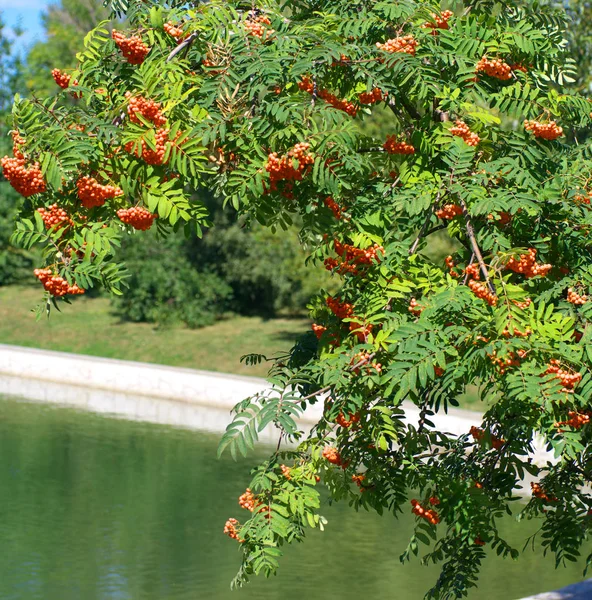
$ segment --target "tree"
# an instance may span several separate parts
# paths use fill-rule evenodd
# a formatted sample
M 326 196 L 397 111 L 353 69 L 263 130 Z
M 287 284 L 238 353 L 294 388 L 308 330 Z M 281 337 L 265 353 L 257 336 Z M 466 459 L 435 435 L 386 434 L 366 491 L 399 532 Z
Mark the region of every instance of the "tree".
M 4 174 L 27 199 L 13 239 L 25 246 L 42 245 L 47 265 L 36 272 L 53 304 L 99 283 L 118 294 L 123 270 L 116 257 L 120 239 L 135 229 L 203 231 L 209 215 L 191 190 L 213 189 L 238 211 L 275 231 L 288 227 L 296 214 L 302 223 L 301 238 L 313 261 L 323 261 L 343 285 L 332 297 L 321 292 L 310 306 L 316 325 L 289 353 L 274 360 L 270 373 L 271 391 L 243 400 L 220 445 L 245 454 L 268 424 L 278 427 L 278 449 L 257 470 L 239 504 L 253 513 L 244 524 L 230 518 L 224 530 L 240 542 L 244 560 L 235 583 L 242 584 L 254 573 L 274 574 L 283 543 L 303 540 L 307 527 L 324 527 L 317 484 L 321 478 L 333 499 L 393 515 L 412 509 L 418 522 L 403 561 L 431 545 L 423 561 L 442 563 L 442 572 L 428 598 L 459 598 L 475 583 L 487 546 L 504 556 L 519 556 L 499 533 L 498 520 L 516 505 L 514 492 L 527 472 L 534 478 L 531 501 L 519 513 L 541 522 L 537 542 L 561 563 L 575 559 L 589 543 L 592 503 L 590 492 L 592 364 L 590 213 L 592 152 L 589 142 L 569 143 L 591 121 L 589 101 L 563 86 L 573 77 L 573 62 L 565 55 L 566 12 L 526 0 L 504 5 L 488 0 L 449 3 L 446 9 L 431 1 L 327 0 L 266 0 L 253 9 L 251 2 L 163 3 L 115 0 L 112 8 L 128 15 L 130 30 L 109 32 L 104 22 L 88 35 L 77 70 L 54 74 L 65 95 L 77 95 L 76 105 L 61 105 L 55 100 L 19 100 L 14 107 L 14 156 L 3 159 Z M 435 429 L 431 416 L 455 405 L 468 385 L 476 385 L 488 407 L 481 426 L 457 437 Z M 384 140 L 361 134 L 358 124 L 379 109 L 389 113 L 391 133 Z M 442 263 L 430 257 L 431 239 L 444 231 L 459 249 Z M 323 403 L 323 416 L 308 435 L 294 421 L 309 405 Z M 536 435 L 556 454 L 556 462 L 535 466 L 528 456 Z M 419 422 L 410 420 L 404 401 L 417 405 Z

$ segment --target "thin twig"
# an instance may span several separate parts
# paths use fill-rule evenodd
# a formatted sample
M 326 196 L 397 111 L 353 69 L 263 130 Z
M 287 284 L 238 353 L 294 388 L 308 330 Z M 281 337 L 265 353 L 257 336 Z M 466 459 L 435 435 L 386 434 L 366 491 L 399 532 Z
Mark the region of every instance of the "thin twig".
M 494 294 L 496 294 L 496 289 L 492 282 L 490 281 L 489 274 L 479 247 L 477 243 L 473 226 L 469 216 L 466 204 L 463 199 L 459 199 L 465 220 L 467 234 L 471 243 L 471 246 L 487 284 L 490 290 Z

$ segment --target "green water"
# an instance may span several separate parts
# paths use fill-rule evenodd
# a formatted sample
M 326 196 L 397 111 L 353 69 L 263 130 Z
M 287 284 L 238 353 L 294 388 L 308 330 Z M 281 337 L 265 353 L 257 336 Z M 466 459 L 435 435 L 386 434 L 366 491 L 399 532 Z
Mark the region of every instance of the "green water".
M 244 590 L 232 592 L 228 588 L 239 562 L 237 543 L 221 534 L 227 516 L 244 517 L 235 500 L 248 484 L 249 463 L 215 459 L 217 436 L 106 418 L 90 414 L 5 400 L 0 402 L 0 600 L 197 600 L 272 600 L 390 598 L 398 600 L 420 600 L 437 573 L 418 564 L 399 565 L 398 557 L 413 523 L 411 516 L 398 522 L 388 517 L 354 513 L 346 506 L 327 506 L 328 531 L 312 534 L 305 544 L 288 549 L 279 577 L 256 580 Z M 472 599 L 510 600 L 570 584 L 582 578 L 579 565 L 555 572 L 552 561 L 530 553 L 516 563 L 492 557 L 485 568 L 479 590 L 470 594 Z M 524 537 L 512 522 L 510 535 L 516 543 Z

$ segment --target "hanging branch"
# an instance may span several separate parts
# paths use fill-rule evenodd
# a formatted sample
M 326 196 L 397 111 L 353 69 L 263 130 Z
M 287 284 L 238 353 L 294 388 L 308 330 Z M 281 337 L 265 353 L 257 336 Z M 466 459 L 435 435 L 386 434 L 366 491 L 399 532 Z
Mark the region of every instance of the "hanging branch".
M 498 295 L 495 288 L 489 277 L 488 270 L 486 266 L 481 252 L 476 240 L 474 229 L 469 215 L 465 201 L 463 199 L 459 199 L 460 205 L 465 219 L 466 231 L 469 238 L 474 255 L 477 259 L 482 273 L 492 294 Z

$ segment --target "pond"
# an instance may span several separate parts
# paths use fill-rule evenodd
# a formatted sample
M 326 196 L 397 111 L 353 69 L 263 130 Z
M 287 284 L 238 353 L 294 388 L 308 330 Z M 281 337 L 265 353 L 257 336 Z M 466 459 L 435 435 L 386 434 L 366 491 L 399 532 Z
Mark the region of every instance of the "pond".
M 403 566 L 397 560 L 414 522 L 410 514 L 400 521 L 352 511 L 346 506 L 327 506 L 324 512 L 330 523 L 324 533 L 314 532 L 305 544 L 288 549 L 278 576 L 270 580 L 258 579 L 242 590 L 231 592 L 228 586 L 239 564 L 238 544 L 221 533 L 225 521 L 229 516 L 244 517 L 236 499 L 249 483 L 249 467 L 255 460 L 234 462 L 228 457 L 215 459 L 218 436 L 160 426 L 107 418 L 102 416 L 4 399 L 0 401 L 0 599 L 6 600 L 197 600 L 271 600 L 389 598 L 400 600 L 421 600 L 437 573 L 434 569 L 421 567 L 417 561 Z M 555 572 L 552 559 L 529 552 L 518 563 L 493 557 L 487 563 L 478 589 L 468 597 L 474 600 L 514 600 L 530 594 L 547 591 L 581 580 L 581 564 Z M 508 524 L 510 540 L 521 546 L 527 533 L 511 519 Z

